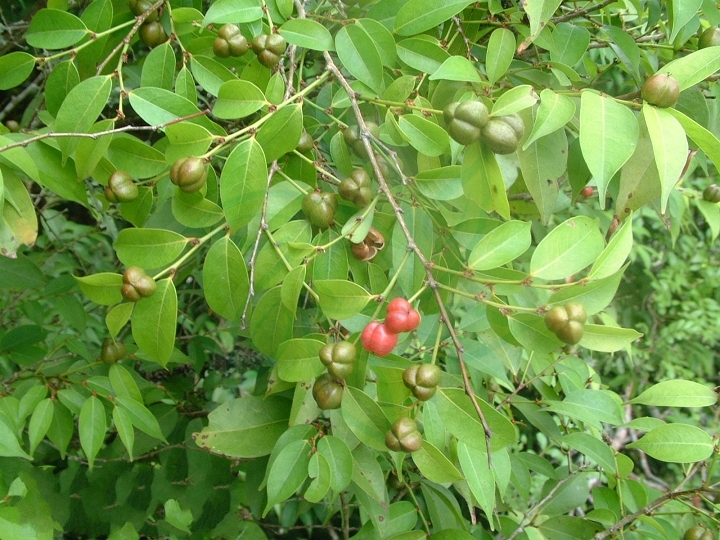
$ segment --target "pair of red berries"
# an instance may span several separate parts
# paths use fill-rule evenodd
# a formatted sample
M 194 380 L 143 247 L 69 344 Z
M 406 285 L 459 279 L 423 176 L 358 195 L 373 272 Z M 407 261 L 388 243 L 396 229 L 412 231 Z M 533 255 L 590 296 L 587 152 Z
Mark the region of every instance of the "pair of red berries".
M 374 321 L 367 325 L 361 334 L 361 340 L 365 349 L 381 357 L 385 356 L 393 350 L 398 342 L 398 334 L 415 330 L 420 322 L 420 315 L 405 298 L 395 298 L 388 304 L 387 315 L 384 323 Z

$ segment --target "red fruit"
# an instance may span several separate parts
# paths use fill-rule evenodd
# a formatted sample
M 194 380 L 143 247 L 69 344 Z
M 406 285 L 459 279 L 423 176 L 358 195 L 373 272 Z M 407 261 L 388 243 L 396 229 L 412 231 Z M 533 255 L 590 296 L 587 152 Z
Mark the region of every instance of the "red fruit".
M 420 322 L 420 315 L 405 298 L 395 298 L 389 304 L 387 310 L 387 315 L 385 321 L 385 325 L 389 331 L 395 334 L 412 331 L 417 328 Z
M 586 198 L 592 196 L 594 192 L 594 188 L 591 186 L 585 186 L 580 192 L 581 195 Z
M 382 357 L 387 355 L 394 349 L 398 342 L 398 338 L 397 334 L 391 333 L 384 324 L 375 321 L 368 324 L 362 332 L 361 339 L 364 348 L 378 356 Z

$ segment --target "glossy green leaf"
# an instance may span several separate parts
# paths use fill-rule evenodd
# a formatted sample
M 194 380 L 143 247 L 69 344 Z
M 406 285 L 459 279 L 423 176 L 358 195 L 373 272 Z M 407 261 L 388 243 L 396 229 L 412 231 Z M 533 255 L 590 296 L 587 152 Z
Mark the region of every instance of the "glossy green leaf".
M 705 385 L 692 381 L 676 379 L 659 382 L 648 388 L 639 395 L 631 400 L 630 403 L 662 407 L 704 407 L 716 405 L 718 398 L 716 393 Z
M 311 19 L 290 19 L 279 28 L 278 33 L 286 39 L 288 43 L 293 44 L 308 49 L 320 51 L 334 51 L 334 43 L 331 34 L 326 28 L 316 21 Z
M 405 36 L 411 36 L 425 31 L 437 26 L 447 20 L 456 15 L 472 2 L 465 0 L 450 0 L 440 3 L 429 0 L 410 0 L 401 7 L 397 13 L 394 24 L 394 30 L 398 35 Z
M 612 99 L 591 91 L 584 91 L 581 96 L 580 125 L 580 143 L 583 156 L 589 169 L 597 183 L 601 208 L 603 208 L 608 184 L 615 174 L 632 155 L 637 144 L 638 134 L 637 119 L 630 109 Z
M 501 116 L 516 113 L 531 107 L 535 105 L 539 99 L 533 87 L 529 85 L 523 85 L 515 87 L 501 95 L 494 104 L 491 113 L 492 116 Z
M 349 318 L 357 314 L 363 309 L 370 299 L 370 294 L 363 288 L 355 283 L 345 280 L 333 279 L 331 280 L 318 280 L 313 283 L 314 288 L 319 297 L 319 304 L 324 313 L 327 317 L 340 320 Z
M 236 146 L 228 158 L 221 176 L 221 197 L 226 218 L 232 230 L 236 230 L 250 222 L 255 214 L 261 209 L 267 183 L 267 177 L 266 156 L 261 145 L 254 139 L 249 139 Z
M 196 228 L 209 227 L 218 223 L 224 216 L 222 209 L 216 204 L 203 197 L 201 193 L 197 192 L 191 193 L 186 193 L 181 190 L 176 190 L 172 200 L 172 213 L 176 220 L 183 225 Z
M 114 136 L 107 150 L 107 156 L 116 168 L 127 172 L 131 177 L 139 179 L 149 178 L 157 175 L 167 169 L 167 165 L 164 154 L 133 136 L 121 133 Z
M 611 25 L 607 25 L 603 27 L 603 31 L 609 38 L 609 45 L 620 61 L 632 76 L 638 85 L 642 82 L 639 70 L 640 60 L 641 56 L 640 49 L 633 38 L 622 29 Z
M 117 363 L 110 366 L 108 377 L 116 395 L 134 400 L 141 404 L 143 403 L 143 399 L 137 384 L 128 369 Z
M 594 263 L 589 273 L 589 277 L 593 279 L 600 279 L 613 274 L 623 266 L 627 258 L 630 254 L 633 244 L 633 234 L 631 220 L 626 220 L 615 233 Z
M 58 111 L 55 126 L 55 131 L 69 133 L 83 133 L 91 128 L 106 105 L 113 84 L 109 76 L 96 76 L 84 80 L 70 90 Z M 78 138 L 62 138 L 57 141 L 65 157 L 74 151 L 78 143 Z
M 268 120 L 261 126 L 256 135 L 256 141 L 260 144 L 265 155 L 266 162 L 270 163 L 287 153 L 295 149 L 300 139 L 303 127 L 303 120 L 302 107 L 298 104 L 293 104 L 278 110 L 270 116 Z
M 398 58 L 410 67 L 418 71 L 428 73 L 433 73 L 438 70 L 441 66 L 450 56 L 447 51 L 443 49 L 435 38 L 425 35 L 421 35 L 417 37 L 405 39 L 397 43 L 397 50 Z
M 148 54 L 142 69 L 140 84 L 144 87 L 151 86 L 172 90 L 175 78 L 176 58 L 172 46 L 169 41 L 156 47 Z
M 332 472 L 331 487 L 335 493 L 339 493 L 345 489 L 350 483 L 352 478 L 353 460 L 350 450 L 345 442 L 336 436 L 327 435 L 318 441 L 317 446 L 318 452 L 326 458 L 331 467 Z
M 412 453 L 412 457 L 413 461 L 424 477 L 433 482 L 440 483 L 454 482 L 463 478 L 462 474 L 442 452 L 428 441 L 423 441 L 421 448 L 417 451 Z
M 172 280 L 164 279 L 157 282 L 157 289 L 153 295 L 143 299 L 135 305 L 132 316 L 132 335 L 140 349 L 152 359 L 165 366 L 170 358 L 174 348 L 177 318 L 177 294 Z
M 468 266 L 475 270 L 487 270 L 496 268 L 512 261 L 524 253 L 530 247 L 531 239 L 530 222 L 526 222 L 513 220 L 505 223 L 491 231 L 480 240 L 473 249 L 468 258 Z
M 306 381 L 311 378 L 316 377 L 325 371 L 325 367 L 320 360 L 318 354 L 320 349 L 326 343 L 312 339 L 304 339 L 296 338 L 284 342 L 279 345 L 276 356 L 279 376 L 284 380 L 290 382 L 297 382 Z
M 449 151 L 449 136 L 445 130 L 433 122 L 417 115 L 402 115 L 399 120 L 399 126 L 402 134 L 407 142 L 422 154 L 433 157 L 441 155 Z
M 335 37 L 335 47 L 339 59 L 351 75 L 366 85 L 377 93 L 381 92 L 383 85 L 383 68 L 381 59 L 377 49 L 372 39 L 364 29 L 355 25 L 341 27 Z
M 143 404 L 132 397 L 117 395 L 115 401 L 128 415 L 133 425 L 141 431 L 149 435 L 166 443 L 167 442 L 161 431 L 158 421 L 155 417 Z
M 127 266 L 133 265 L 148 269 L 161 267 L 169 264 L 176 260 L 184 250 L 189 240 L 179 234 L 165 229 L 142 229 L 128 228 L 121 231 L 113 245 L 120 261 Z
M 207 253 L 203 267 L 203 283 L 206 301 L 212 310 L 224 317 L 232 320 L 238 317 L 245 306 L 249 292 L 249 279 L 246 264 L 241 252 L 229 237 L 225 237 L 215 242 Z
M 609 305 L 615 296 L 622 278 L 624 269 L 620 269 L 614 274 L 606 277 L 588 282 L 581 282 L 575 285 L 563 288 L 552 294 L 548 302 L 550 306 L 572 302 L 578 302 L 584 305 L 588 315 L 592 315 L 599 312 Z
M 285 277 L 282 282 L 281 289 L 281 298 L 284 306 L 293 313 L 295 313 L 303 286 L 307 270 L 307 265 L 301 265 L 292 269 Z
M 617 465 L 613 449 L 603 441 L 585 432 L 573 432 L 562 437 L 561 442 L 569 447 L 582 453 L 600 466 L 608 473 L 617 473 Z
M 584 216 L 578 216 L 569 219 L 560 224 L 547 235 L 538 245 L 532 257 L 530 265 L 530 273 L 533 277 L 551 280 L 563 279 L 576 273 L 588 266 L 597 259 L 604 247 L 604 239 L 599 229 L 597 221 Z
M 174 527 L 187 533 L 191 533 L 190 526 L 193 520 L 193 516 L 190 509 L 183 509 L 175 499 L 170 499 L 164 503 L 164 511 L 165 520 Z
M 31 416 L 28 426 L 28 433 L 30 449 L 31 456 L 35 450 L 47 433 L 52 421 L 54 413 L 54 402 L 49 398 L 45 398 L 37 404 Z
M 18 457 L 30 460 L 33 458 L 25 452 L 20 445 L 16 436 L 4 421 L 0 421 L 0 456 L 7 457 Z
M 486 70 L 490 84 L 494 84 L 505 74 L 513 59 L 516 47 L 516 40 L 514 34 L 509 30 L 505 28 L 497 28 L 492 33 L 488 42 Z
M 195 80 L 210 94 L 218 97 L 220 89 L 224 83 L 237 80 L 237 77 L 227 68 L 222 64 L 214 59 L 206 56 L 198 55 L 191 56 L 190 69 Z
M 204 27 L 211 23 L 247 23 L 256 21 L 262 18 L 262 3 L 258 0 L 249 0 L 242 2 L 237 2 L 237 0 L 216 0 L 210 7 L 206 13 L 201 25 Z
M 556 93 L 549 89 L 543 89 L 540 95 L 540 105 L 537 111 L 532 131 L 522 147 L 527 150 L 531 143 L 561 128 L 569 122 L 575 114 L 576 109 L 575 102 L 565 96 Z
M 280 287 L 275 287 L 264 293 L 253 312 L 250 324 L 250 335 L 256 347 L 262 352 L 274 357 L 280 344 L 293 337 L 293 328 L 294 312 L 290 310 L 282 303 Z
M 88 461 L 89 468 L 92 469 L 98 452 L 102 448 L 107 427 L 105 409 L 100 399 L 94 396 L 90 396 L 84 402 L 79 415 L 78 427 L 80 442 L 82 448 Z
M 28 29 L 24 36 L 28 44 L 36 48 L 53 50 L 66 48 L 75 44 L 88 34 L 85 24 L 76 16 L 68 12 L 55 9 L 42 9 L 33 15 Z
M 560 22 L 555 27 L 552 34 L 554 47 L 550 50 L 551 59 L 556 62 L 570 66 L 574 66 L 586 53 L 591 37 L 590 32 L 582 26 L 565 22 Z
M 700 147 L 714 163 L 720 163 L 720 142 L 714 133 L 706 129 L 687 116 L 675 109 L 670 108 L 665 110 L 673 115 L 680 123 L 692 141 Z
M 538 353 L 550 353 L 557 349 L 562 344 L 549 329 L 548 330 L 544 323 L 543 317 L 533 313 L 520 312 L 508 317 L 509 328 L 513 336 L 522 346 L 531 351 Z
M 127 323 L 130 320 L 135 303 L 127 302 L 126 303 L 118 304 L 108 311 L 105 320 L 106 326 L 110 333 L 110 337 L 116 338 L 121 330 Z
M 459 56 L 449 56 L 442 64 L 439 68 L 430 75 L 429 80 L 446 80 L 479 83 L 483 82 L 476 67 L 466 58 Z
M 658 73 L 665 73 L 671 76 L 677 80 L 681 91 L 693 86 L 720 70 L 720 47 L 716 46 L 705 48 L 691 53 L 686 56 L 680 57 L 666 64 L 656 72 Z
M 618 425 L 622 423 L 622 413 L 619 399 L 614 399 L 609 391 L 585 389 L 569 392 L 562 402 L 552 401 L 543 411 L 550 411 L 568 416 L 579 421 L 587 423 L 600 429 L 603 423 L 608 423 L 612 425 Z
M 304 440 L 292 442 L 282 449 L 273 463 L 268 477 L 267 488 L 268 499 L 263 516 L 276 504 L 285 500 L 294 494 L 308 476 L 308 465 L 310 461 L 311 448 L 308 442 Z
M 585 332 L 579 344 L 581 346 L 591 350 L 606 352 L 615 352 L 624 348 L 643 335 L 632 329 L 590 324 L 586 324 L 584 328 Z
M 341 410 L 345 421 L 350 429 L 357 438 L 370 448 L 380 451 L 387 451 L 385 444 L 385 434 L 391 427 L 390 423 L 380 407 L 375 401 L 362 391 L 347 385 L 343 391 Z
M 29 77 L 33 70 L 35 65 L 35 58 L 31 55 L 25 52 L 15 51 L 0 57 L 0 90 L 7 90 L 20 85 Z
M 200 112 L 195 104 L 185 97 L 162 88 L 150 87 L 141 87 L 129 92 L 129 100 L 132 107 L 139 116 L 149 125 L 160 125 L 188 116 L 196 115 Z M 203 116 L 196 116 L 186 121 L 196 123 L 205 127 L 215 134 L 223 134 L 219 127 Z
M 416 186 L 421 193 L 432 200 L 453 200 L 463 195 L 463 189 L 461 175 L 461 166 L 454 165 L 427 170 L 420 172 L 415 176 Z
M 84 138 L 79 141 L 75 153 L 75 167 L 78 178 L 83 179 L 93 174 L 103 160 L 113 138 L 112 134 L 100 136 L 96 139 L 90 138 Z M 93 125 L 87 132 L 94 133 L 105 132 L 114 128 L 115 124 L 113 120 L 100 120 Z
M 291 402 L 284 398 L 276 396 L 263 397 L 253 396 L 233 400 L 216 408 L 208 416 L 208 426 L 193 435 L 197 444 L 214 452 L 237 458 L 253 458 L 270 454 L 277 440 L 287 430 Z
M 134 428 L 129 413 L 124 409 L 118 406 L 113 408 L 113 422 L 120 438 L 120 439 L 127 451 L 131 462 L 133 459 L 133 452 L 135 437 Z
M 464 194 L 488 213 L 494 211 L 506 219 L 510 220 L 510 210 L 502 172 L 498 164 L 495 154 L 482 144 L 473 144 L 466 149 L 461 170 L 461 175 Z
M 530 22 L 530 36 L 529 41 L 531 42 L 535 40 L 553 15 L 557 9 L 561 2 L 561 0 L 537 0 L 537 1 L 530 3 L 526 6 L 526 10 L 527 16 Z
M 223 83 L 218 90 L 218 97 L 213 107 L 213 115 L 222 119 L 238 119 L 243 118 L 257 111 L 267 104 L 265 96 L 261 90 L 251 82 L 240 80 L 230 80 Z
M 308 476 L 313 479 L 307 488 L 304 494 L 304 498 L 312 503 L 319 503 L 331 488 L 332 474 L 332 470 L 329 462 L 321 453 L 315 453 L 310 458 L 308 466 Z
M 458 458 L 465 477 L 472 493 L 479 506 L 483 511 L 489 522 L 491 528 L 494 528 L 493 521 L 493 516 L 495 505 L 495 479 L 492 471 L 489 466 L 487 453 L 472 447 L 460 441 L 458 444 Z
M 54 402 L 54 412 L 51 423 L 48 429 L 47 434 L 48 439 L 58 448 L 61 458 L 65 459 L 67 446 L 72 438 L 74 430 L 74 422 L 72 413 L 60 402 Z
M 173 163 L 178 159 L 188 156 L 200 156 L 206 152 L 213 140 L 212 135 L 205 127 L 186 121 L 170 125 L 166 127 L 165 132 L 170 143 L 165 150 L 166 162 Z
M 121 274 L 105 272 L 82 277 L 74 277 L 81 291 L 92 301 L 98 304 L 110 306 L 121 302 L 123 299 L 120 293 L 120 289 L 123 283 Z
M 637 441 L 628 444 L 627 448 L 636 448 L 643 451 L 653 458 L 659 461 L 674 463 L 692 463 L 704 460 L 710 457 L 713 452 L 713 443 L 710 435 L 696 426 L 683 424 L 666 424 L 652 430 Z

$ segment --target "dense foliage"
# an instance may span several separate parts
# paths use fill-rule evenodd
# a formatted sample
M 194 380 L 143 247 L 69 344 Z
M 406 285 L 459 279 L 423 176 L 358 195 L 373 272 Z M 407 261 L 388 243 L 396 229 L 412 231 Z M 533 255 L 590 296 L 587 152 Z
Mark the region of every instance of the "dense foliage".
M 719 8 L 712 2 L 603 1 L 333 0 L 48 0 L 44 6 L 13 0 L 0 7 L 0 291 L 0 539 L 71 537 L 230 538 L 305 537 L 412 540 L 527 539 L 664 539 L 717 537 L 720 486 L 717 387 L 720 303 L 716 240 L 720 232 L 720 189 L 714 183 L 720 161 Z

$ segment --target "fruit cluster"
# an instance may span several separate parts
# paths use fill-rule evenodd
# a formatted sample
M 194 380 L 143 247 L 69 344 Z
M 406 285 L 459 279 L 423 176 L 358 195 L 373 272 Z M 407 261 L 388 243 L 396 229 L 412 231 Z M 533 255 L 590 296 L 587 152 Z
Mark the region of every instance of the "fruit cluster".
M 365 169 L 355 169 L 348 178 L 341 181 L 338 188 L 338 193 L 342 198 L 351 202 L 357 206 L 363 207 L 371 202 L 373 195 L 371 187 L 371 178 Z
M 106 199 L 110 202 L 115 203 L 119 202 L 122 203 L 131 202 L 137 199 L 139 193 L 138 188 L 131 177 L 127 172 L 120 170 L 116 170 L 110 177 L 104 192 Z
M 385 442 L 386 446 L 391 450 L 398 452 L 414 452 L 420 449 L 423 441 L 422 436 L 418 429 L 416 422 L 412 418 L 406 417 L 401 417 L 393 423 L 391 429 L 386 433 Z
M 404 385 L 408 388 L 417 399 L 421 401 L 427 401 L 434 395 L 440 382 L 441 370 L 436 364 L 415 364 L 411 366 L 404 371 L 402 376 Z
M 464 145 L 469 145 L 480 139 L 486 147 L 496 154 L 510 154 L 516 150 L 524 133 L 524 125 L 521 118 L 516 114 L 494 117 L 489 116 L 487 108 L 483 102 L 470 100 L 450 103 L 443 111 L 443 116 L 447 126 L 448 134 L 457 142 Z
M 364 348 L 378 356 L 383 357 L 390 353 L 398 343 L 398 333 L 414 331 L 420 323 L 420 315 L 405 298 L 395 298 L 388 304 L 387 315 L 384 323 L 374 321 L 368 324 L 362 332 L 361 339 Z
M 230 23 L 225 23 L 218 31 L 218 36 L 213 43 L 213 51 L 215 55 L 222 58 L 226 58 L 231 56 L 235 57 L 239 57 L 245 54 L 249 49 L 249 45 L 247 40 L 242 34 L 238 26 Z
M 703 200 L 714 203 L 720 202 L 720 187 L 716 184 L 710 184 L 703 192 Z
M 142 41 L 151 48 L 153 48 L 167 41 L 168 37 L 163 26 L 159 20 L 159 15 L 157 10 L 152 10 L 144 20 L 138 32 Z M 131 11 L 137 16 L 139 16 L 150 10 L 155 2 L 152 0 L 129 0 L 129 6 Z
M 368 159 L 369 155 L 365 147 L 361 134 L 359 126 L 356 125 L 352 126 L 348 126 L 343 132 L 343 137 L 348 147 L 358 156 L 364 159 Z M 378 138 L 380 134 L 379 127 L 377 124 L 371 121 L 366 121 L 365 124 L 367 130 L 373 137 Z
M 711 531 L 708 530 L 701 526 L 697 525 L 690 528 L 685 532 L 683 536 L 683 540 L 713 540 L 714 536 Z
M 561 306 L 556 306 L 549 310 L 545 315 L 544 320 L 546 327 L 550 330 L 562 341 L 567 344 L 573 345 L 578 343 L 582 338 L 584 334 L 584 327 L 587 317 L 585 307 L 580 303 L 574 302 L 570 302 Z
M 281 55 L 285 52 L 287 46 L 286 41 L 280 34 L 262 34 L 255 37 L 251 42 L 250 46 L 257 56 L 259 63 L 266 67 L 272 69 L 279 63 Z
M 122 275 L 123 284 L 121 288 L 121 294 L 124 299 L 131 302 L 136 302 L 144 298 L 152 296 L 155 292 L 157 287 L 156 283 L 152 277 L 148 276 L 142 268 L 135 266 L 129 266 Z
M 203 160 L 198 157 L 190 156 L 178 159 L 172 166 L 169 174 L 171 182 L 179 187 L 183 192 L 190 193 L 198 191 L 205 185 L 207 178 L 207 172 Z
M 371 261 L 377 254 L 381 250 L 385 247 L 385 240 L 383 235 L 374 228 L 371 227 L 368 233 L 363 241 L 359 243 L 351 243 L 351 252 L 355 258 L 361 261 Z
M 312 225 L 322 228 L 326 228 L 331 225 L 338 207 L 337 197 L 334 193 L 328 192 L 322 192 L 319 189 L 306 194 L 302 202 L 302 210 Z
M 641 90 L 641 96 L 643 100 L 652 105 L 662 108 L 667 108 L 676 104 L 680 94 L 680 90 L 678 81 L 670 75 L 663 73 L 658 73 L 649 78 L 644 84 Z
M 318 407 L 323 410 L 340 408 L 344 387 L 343 380 L 352 373 L 357 357 L 356 347 L 352 342 L 342 341 L 337 343 L 327 344 L 320 349 L 319 354 L 320 361 L 327 367 L 328 372 L 317 378 L 313 386 L 312 393 Z

